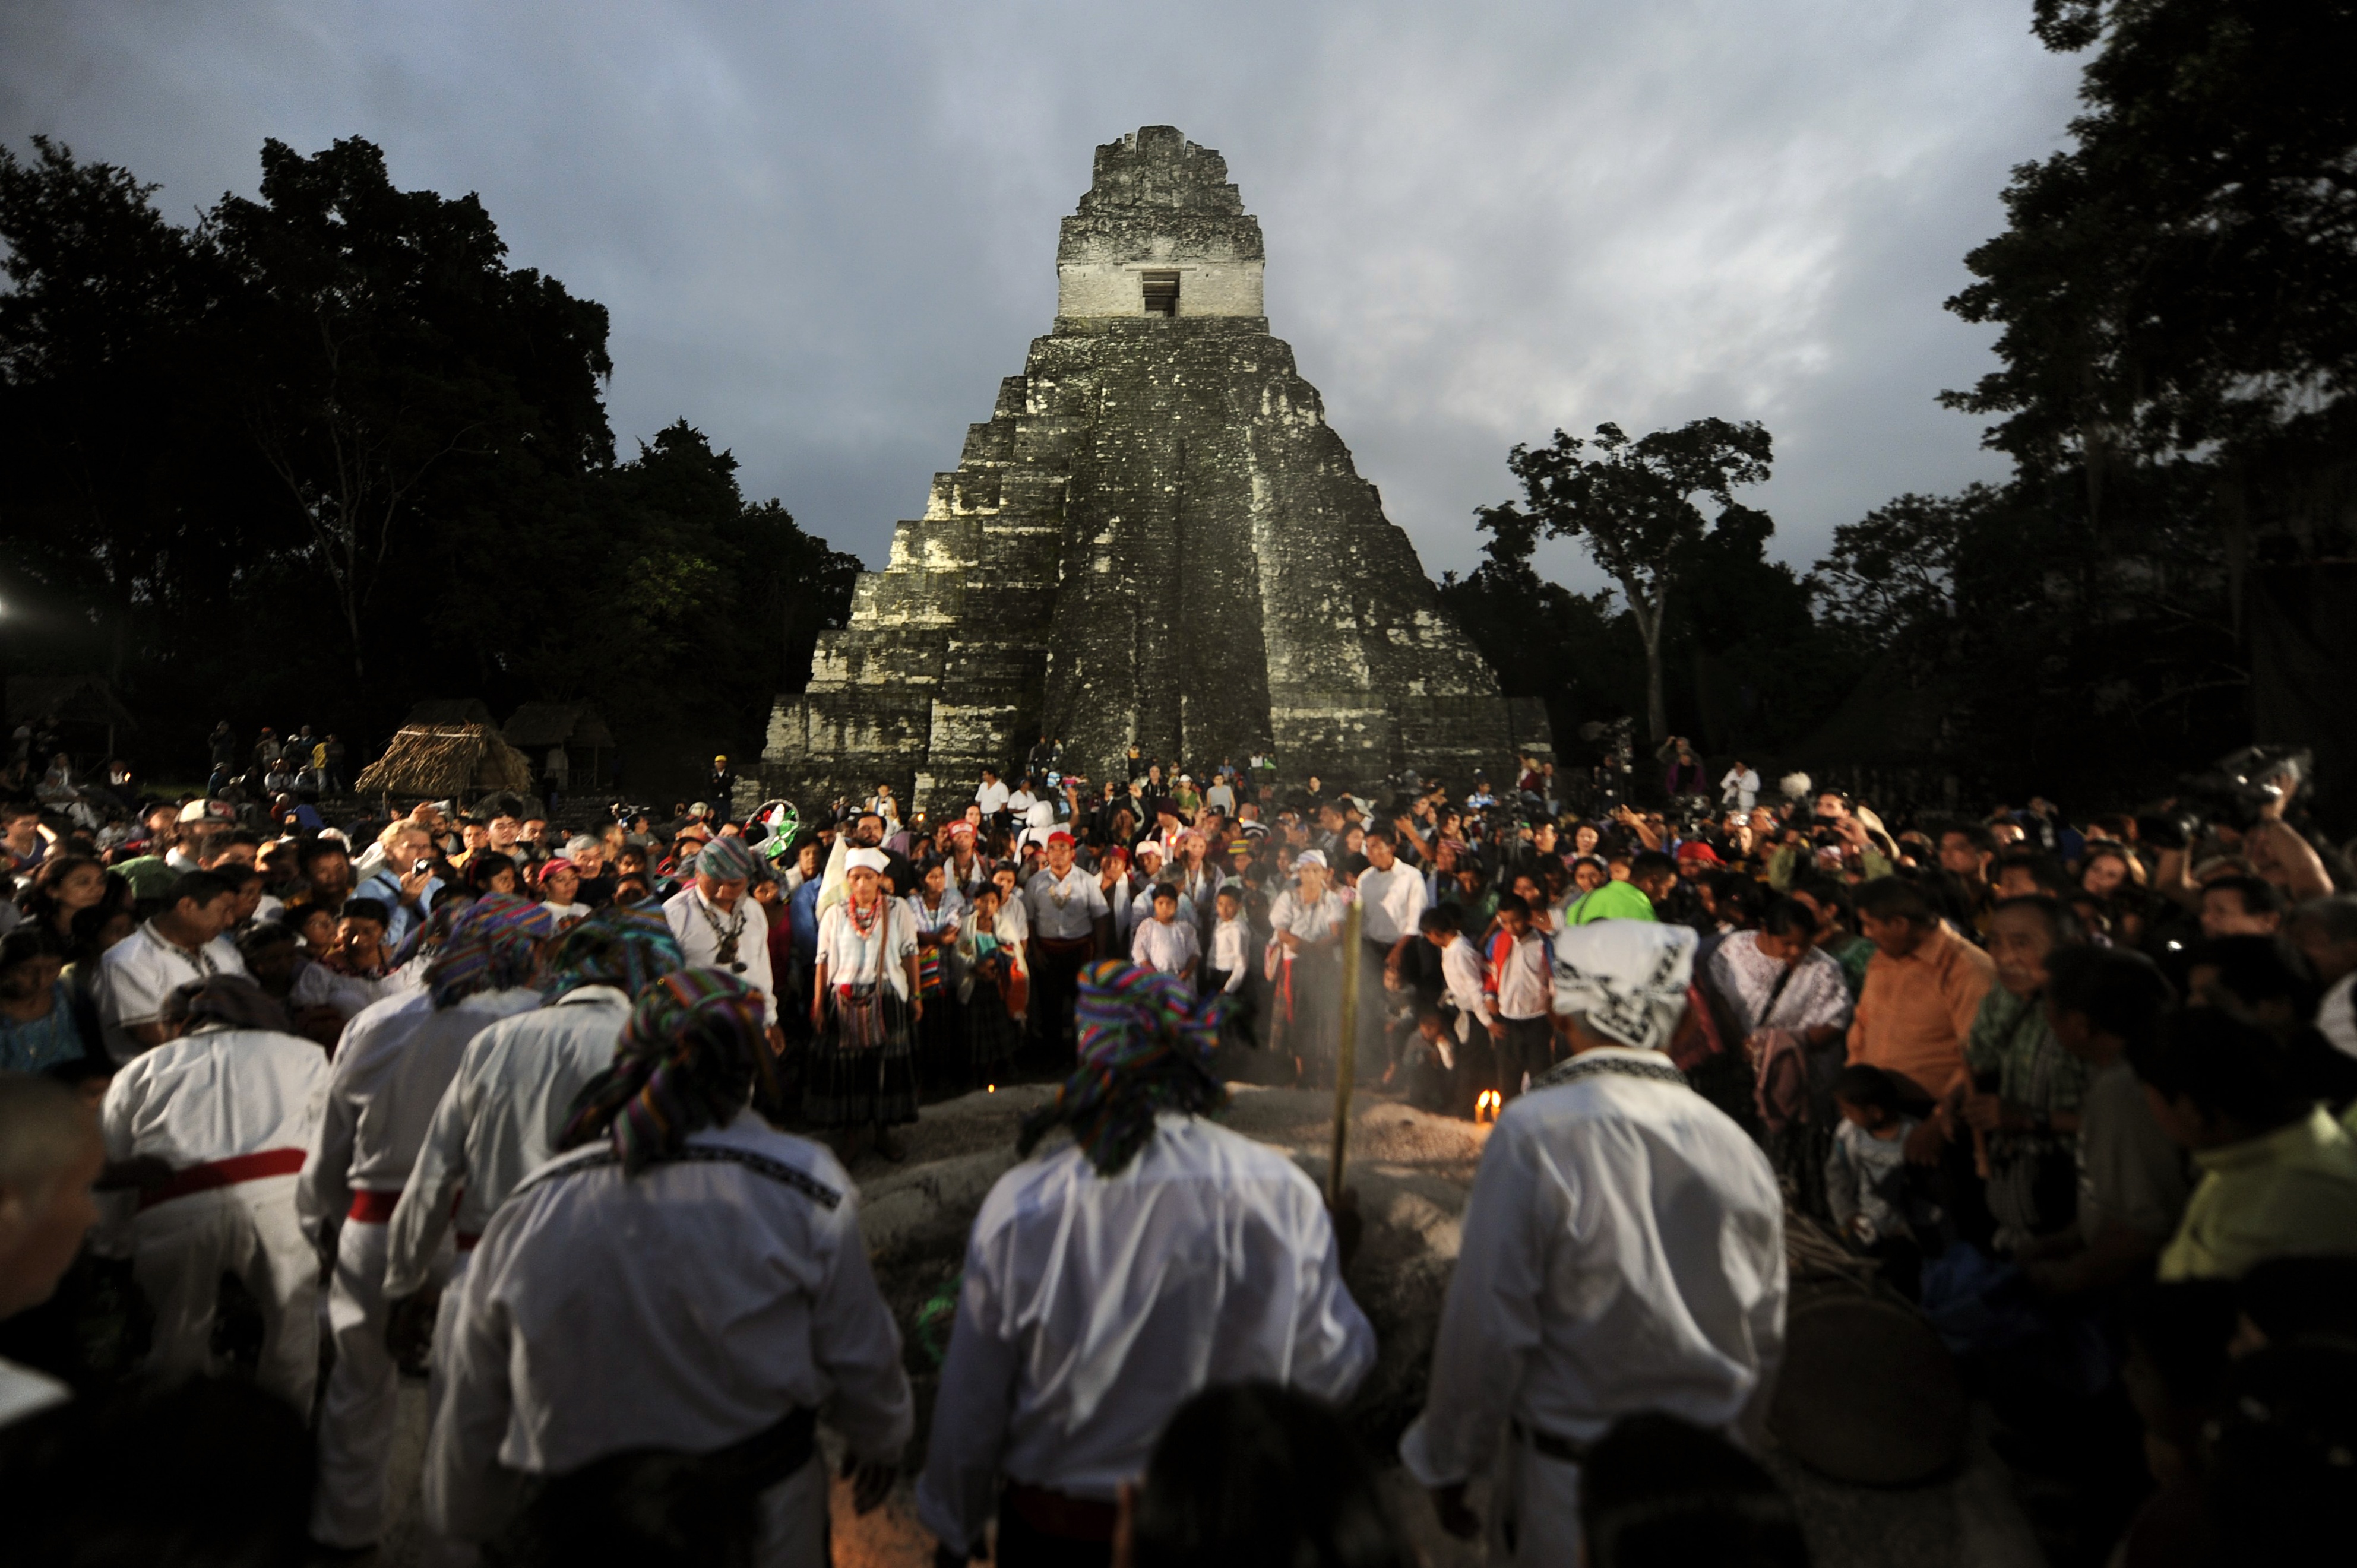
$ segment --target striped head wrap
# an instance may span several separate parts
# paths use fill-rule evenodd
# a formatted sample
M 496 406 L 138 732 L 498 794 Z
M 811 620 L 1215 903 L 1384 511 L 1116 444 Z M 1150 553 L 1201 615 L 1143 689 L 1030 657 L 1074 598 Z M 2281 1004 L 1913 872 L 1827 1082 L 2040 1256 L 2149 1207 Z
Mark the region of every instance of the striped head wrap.
M 542 989 L 544 999 L 550 1003 L 575 990 L 592 985 L 615 986 L 635 1000 L 655 982 L 684 966 L 684 958 L 668 921 L 658 909 L 648 907 L 610 906 L 596 911 L 565 932 L 550 953 Z
M 693 1131 L 726 1124 L 748 1103 L 774 1123 L 787 1112 L 780 1066 L 765 1037 L 765 1008 L 759 993 L 728 972 L 687 968 L 660 978 L 640 997 L 619 1038 L 612 1064 L 581 1090 L 559 1141 L 567 1149 L 607 1137 L 628 1175 L 635 1175 L 653 1160 L 678 1149 Z
M 1069 1126 L 1076 1142 L 1101 1175 L 1111 1177 L 1125 1168 L 1153 1135 L 1156 1113 L 1166 1109 L 1200 1114 L 1224 1105 L 1227 1092 L 1211 1065 L 1226 1002 L 1220 996 L 1198 1003 L 1189 984 L 1175 975 L 1110 959 L 1089 965 L 1081 977 L 1077 1015 L 1080 1029 L 1080 1065 L 1052 1101 L 1025 1117 L 1017 1150 L 1026 1155 L 1058 1125 Z
M 554 918 L 543 905 L 507 894 L 487 894 L 456 914 L 425 973 L 425 984 L 436 1010 L 446 1009 L 479 992 L 520 987 L 529 983 L 540 961 L 538 942 L 554 933 Z
M 695 854 L 692 865 L 694 875 L 710 876 L 720 882 L 748 881 L 766 869 L 762 859 L 747 841 L 737 836 L 723 836 L 712 840 Z

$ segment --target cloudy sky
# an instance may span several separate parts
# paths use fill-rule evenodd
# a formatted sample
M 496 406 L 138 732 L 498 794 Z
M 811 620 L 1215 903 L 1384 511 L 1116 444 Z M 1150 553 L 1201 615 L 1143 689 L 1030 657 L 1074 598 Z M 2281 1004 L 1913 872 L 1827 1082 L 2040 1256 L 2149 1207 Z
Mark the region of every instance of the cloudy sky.
M 1088 184 L 1092 145 L 1145 124 L 1170 124 L 1222 154 L 1267 239 L 1269 317 L 1433 573 L 1476 561 L 1470 509 L 1511 494 L 1506 448 L 1611 419 L 1636 432 L 1708 414 L 1763 420 L 1777 438 L 1776 478 L 1753 498 L 1778 518 L 1777 553 L 1805 566 L 1837 526 L 1901 490 L 1943 490 L 2002 471 L 1971 422 L 1932 401 L 1986 368 L 1988 335 L 1945 314 L 1967 248 L 1999 229 L 2007 167 L 2052 149 L 2072 110 L 2077 65 L 2035 46 L 2025 0 L 1532 0 L 1531 4 L 1243 3 L 694 4 L 682 0 L 14 0 L 0 8 L 0 138 L 19 151 L 38 132 L 161 183 L 165 210 L 183 214 L 255 184 L 265 136 L 310 151 L 355 133 L 382 145 L 400 185 L 481 193 L 520 265 L 541 267 L 612 310 L 612 424 L 626 445 L 683 414 L 737 454 L 749 495 L 780 497 L 807 527 L 879 563 L 896 518 L 910 515 L 1053 314 L 1056 225 Z M 1568 582 L 1590 577 L 1568 549 L 1549 563 Z

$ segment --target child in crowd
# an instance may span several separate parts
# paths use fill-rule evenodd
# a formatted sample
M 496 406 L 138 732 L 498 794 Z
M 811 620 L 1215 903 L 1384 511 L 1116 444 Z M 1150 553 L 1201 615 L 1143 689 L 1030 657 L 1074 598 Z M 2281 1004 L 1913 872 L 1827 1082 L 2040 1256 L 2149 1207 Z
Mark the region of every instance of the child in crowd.
M 1915 1296 L 1921 1253 L 1912 1221 L 1915 1207 L 1909 1198 L 1904 1144 L 1920 1119 L 1905 1112 L 1899 1084 L 1882 1069 L 1854 1063 L 1841 1070 L 1833 1089 L 1841 1121 L 1824 1166 L 1826 1193 L 1833 1217 L 1845 1240 L 1861 1251 L 1882 1260 L 1889 1281 L 1910 1297 Z
M 1182 980 L 1192 980 L 1200 960 L 1200 941 L 1194 923 L 1178 918 L 1181 895 L 1177 887 L 1169 883 L 1159 883 L 1151 889 L 1151 917 L 1138 926 L 1132 941 L 1132 961 L 1141 967 L 1175 974 Z

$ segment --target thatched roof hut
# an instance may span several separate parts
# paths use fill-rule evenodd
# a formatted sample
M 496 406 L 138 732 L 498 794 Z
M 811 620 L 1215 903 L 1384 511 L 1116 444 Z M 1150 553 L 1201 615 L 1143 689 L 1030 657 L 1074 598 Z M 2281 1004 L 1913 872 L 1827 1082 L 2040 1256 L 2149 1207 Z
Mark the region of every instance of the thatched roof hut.
M 407 724 L 394 735 L 383 756 L 362 770 L 354 782 L 358 792 L 468 798 L 492 789 L 528 793 L 533 785 L 533 770 L 524 757 L 505 742 L 496 729 L 487 723 Z
M 611 732 L 595 708 L 587 703 L 560 703 L 544 702 L 521 704 L 501 729 L 506 741 L 520 748 L 556 747 L 608 749 L 616 745 Z
M 95 676 L 11 676 L 5 685 L 6 717 L 11 724 L 35 723 L 46 719 L 54 723 L 80 723 L 129 729 L 138 727 L 135 716 L 115 698 L 108 682 Z

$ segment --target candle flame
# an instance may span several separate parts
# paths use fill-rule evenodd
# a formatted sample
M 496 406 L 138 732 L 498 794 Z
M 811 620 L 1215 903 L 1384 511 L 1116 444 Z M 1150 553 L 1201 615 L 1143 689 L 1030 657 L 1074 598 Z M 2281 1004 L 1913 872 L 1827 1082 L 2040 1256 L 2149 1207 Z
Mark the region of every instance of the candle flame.
M 1497 1090 L 1482 1090 L 1477 1096 L 1475 1122 L 1479 1123 L 1494 1122 L 1502 1106 L 1502 1095 Z

